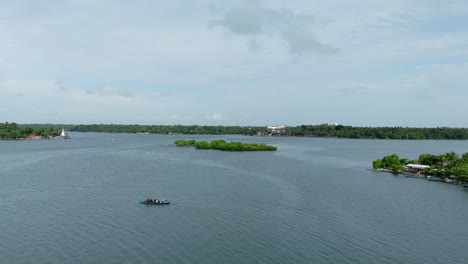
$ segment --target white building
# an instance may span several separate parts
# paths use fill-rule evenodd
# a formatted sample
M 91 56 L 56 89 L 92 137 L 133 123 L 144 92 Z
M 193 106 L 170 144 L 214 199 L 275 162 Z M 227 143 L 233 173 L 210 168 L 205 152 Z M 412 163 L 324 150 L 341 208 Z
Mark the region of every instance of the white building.
M 427 170 L 431 166 L 427 165 L 413 164 L 407 164 L 405 167 L 407 171 L 416 172 L 423 172 Z
M 287 127 L 286 125 L 280 125 L 276 126 L 267 126 L 267 129 L 270 134 L 278 134 L 284 131 Z

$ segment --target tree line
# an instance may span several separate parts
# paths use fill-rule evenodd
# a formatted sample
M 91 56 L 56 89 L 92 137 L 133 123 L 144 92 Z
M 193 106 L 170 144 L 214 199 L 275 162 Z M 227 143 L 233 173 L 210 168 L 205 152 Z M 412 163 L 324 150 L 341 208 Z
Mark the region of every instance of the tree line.
M 268 130 L 266 126 L 211 126 L 189 125 L 123 125 L 119 124 L 61 125 L 53 125 L 29 124 L 24 126 L 35 128 L 46 126 L 51 126 L 59 129 L 63 127 L 69 131 L 88 132 L 127 133 L 175 134 L 200 134 L 223 135 L 227 134 L 250 135 L 296 136 L 319 137 L 353 138 L 360 139 L 400 139 L 404 140 L 409 139 L 413 140 L 422 139 L 449 139 L 464 140 L 468 139 L 468 128 L 451 128 L 447 127 L 425 128 L 397 127 L 357 127 L 341 125 L 331 125 L 327 124 L 315 125 L 304 125 L 287 127 L 279 131 L 274 133 Z
M 376 169 L 383 168 L 390 169 L 395 172 L 400 172 L 405 170 L 405 165 L 410 164 L 415 164 L 428 165 L 430 166 L 427 172 L 430 175 L 444 178 L 452 176 L 461 182 L 468 182 L 468 152 L 460 155 L 452 151 L 440 155 L 426 154 L 421 154 L 417 160 L 410 160 L 406 158 L 400 158 L 396 153 L 373 161 L 373 167 Z
M 251 143 L 231 142 L 227 142 L 223 140 L 214 140 L 210 142 L 203 141 L 187 140 L 177 140 L 173 143 L 177 146 L 193 146 L 198 149 L 214 149 L 226 151 L 273 151 L 278 150 L 276 146 L 267 145 L 263 143 Z
M 350 138 L 365 139 L 468 139 L 468 128 L 450 128 L 446 127 L 428 128 L 395 127 L 356 127 L 340 125 L 333 125 L 324 124 L 320 125 L 304 125 L 293 127 L 288 127 L 282 132 L 279 134 L 290 136 L 305 136 L 328 137 Z
M 450 128 L 446 127 L 428 128 L 394 127 L 356 127 L 340 125 L 333 125 L 324 124 L 320 125 L 304 125 L 292 127 L 288 127 L 272 135 L 285 136 L 333 137 L 342 138 L 373 139 L 455 139 L 464 140 L 468 139 L 468 128 Z M 192 125 L 188 126 L 180 125 L 116 125 L 95 124 L 93 125 L 73 125 L 65 126 L 67 130 L 82 132 L 98 132 L 121 133 L 142 133 L 165 134 L 204 134 L 221 135 L 228 134 L 253 135 L 268 135 L 272 133 L 266 127 L 256 126 L 204 126 Z
M 7 123 L 0 123 L 0 139 L 18 139 L 25 138 L 32 134 L 36 136 L 48 137 L 52 137 L 60 135 L 59 131 L 51 125 L 47 126 L 40 126 L 35 128 L 20 126 L 15 123 L 11 123 L 5 122 Z
M 93 125 L 66 125 L 65 128 L 70 131 L 85 132 L 97 132 L 120 133 L 140 133 L 163 134 L 202 134 L 221 135 L 230 134 L 251 135 L 255 135 L 259 132 L 267 132 L 266 127 L 262 127 L 222 126 L 210 126 L 188 125 L 129 125 L 107 124 L 95 124 Z

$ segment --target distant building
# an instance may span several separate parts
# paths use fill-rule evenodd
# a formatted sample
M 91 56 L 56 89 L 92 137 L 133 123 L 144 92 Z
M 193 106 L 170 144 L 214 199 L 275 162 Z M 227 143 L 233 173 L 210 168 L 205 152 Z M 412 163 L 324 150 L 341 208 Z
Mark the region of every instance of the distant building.
M 268 133 L 271 134 L 279 134 L 284 131 L 287 127 L 286 125 L 280 125 L 276 126 L 267 126 Z

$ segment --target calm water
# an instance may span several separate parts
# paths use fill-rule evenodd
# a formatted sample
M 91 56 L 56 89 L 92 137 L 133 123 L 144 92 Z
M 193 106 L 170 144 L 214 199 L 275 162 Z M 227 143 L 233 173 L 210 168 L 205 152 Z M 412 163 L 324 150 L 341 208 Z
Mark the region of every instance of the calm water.
M 223 136 L 186 136 L 75 133 L 72 140 L 14 141 L 0 141 L 0 263 L 406 263 L 467 263 L 466 248 L 468 244 L 468 189 L 449 185 L 366 170 L 374 159 L 393 153 L 415 159 L 422 153 L 468 152 L 468 141 L 405 141 Z M 171 143 L 177 139 L 219 139 L 264 143 L 278 145 L 278 152 L 256 152 L 236 153 L 173 147 Z M 137 202 L 146 197 L 157 197 L 172 200 L 169 206 L 141 205 Z

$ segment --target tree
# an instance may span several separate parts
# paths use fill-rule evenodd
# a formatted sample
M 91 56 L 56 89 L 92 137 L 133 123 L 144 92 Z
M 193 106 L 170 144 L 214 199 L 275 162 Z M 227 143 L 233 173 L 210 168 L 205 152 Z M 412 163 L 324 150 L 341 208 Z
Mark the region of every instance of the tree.
M 453 162 L 459 159 L 459 155 L 453 151 L 449 152 L 448 151 L 445 155 L 448 161 Z
M 199 141 L 197 142 L 196 142 L 194 146 L 198 149 L 211 149 L 211 144 L 205 141 Z
M 390 168 L 393 170 L 391 171 L 398 172 L 405 170 L 405 167 L 401 164 L 393 164 Z
M 391 155 L 387 156 L 385 156 L 382 160 L 384 168 L 385 167 L 391 168 L 391 167 L 395 165 L 399 165 L 400 163 L 400 159 L 398 155 L 394 154 Z
M 379 168 L 383 168 L 383 163 L 381 159 L 376 159 L 378 160 L 374 160 L 373 163 L 373 168 L 377 169 Z
M 211 147 L 214 149 L 223 149 L 223 148 L 226 143 L 226 141 L 222 140 L 213 140 L 211 143 Z

